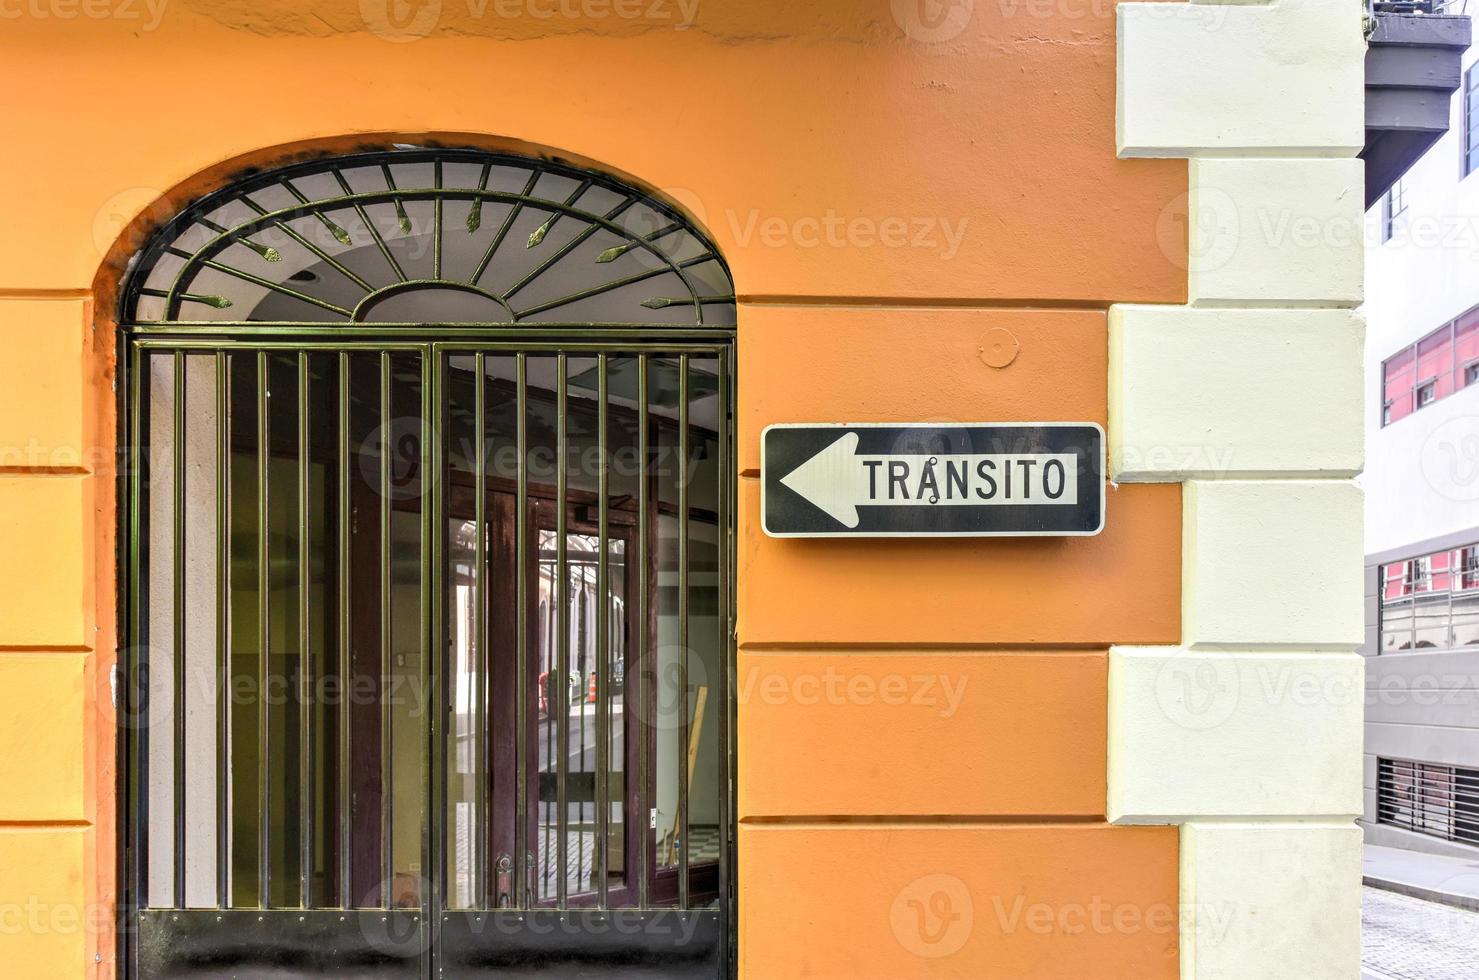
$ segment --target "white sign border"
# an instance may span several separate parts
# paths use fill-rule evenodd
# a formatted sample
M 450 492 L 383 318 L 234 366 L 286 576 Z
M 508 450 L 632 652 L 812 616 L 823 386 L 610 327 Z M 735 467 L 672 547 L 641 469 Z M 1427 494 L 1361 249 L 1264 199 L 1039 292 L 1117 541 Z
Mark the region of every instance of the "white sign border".
M 762 531 L 768 537 L 779 539 L 812 538 L 976 538 L 1093 537 L 1103 533 L 1107 518 L 1107 479 L 1106 468 L 1107 438 L 1103 426 L 1093 421 L 1024 421 L 1020 422 L 864 422 L 860 423 L 808 422 L 774 423 L 765 426 L 761 432 L 760 502 Z M 969 531 L 923 532 L 901 531 L 860 532 L 848 530 L 824 532 L 774 532 L 767 526 L 765 437 L 773 429 L 803 428 L 808 429 L 919 428 L 930 429 L 978 429 L 1063 428 L 1067 427 L 1089 427 L 1098 431 L 1100 438 L 1099 469 L 1099 524 L 1090 531 Z

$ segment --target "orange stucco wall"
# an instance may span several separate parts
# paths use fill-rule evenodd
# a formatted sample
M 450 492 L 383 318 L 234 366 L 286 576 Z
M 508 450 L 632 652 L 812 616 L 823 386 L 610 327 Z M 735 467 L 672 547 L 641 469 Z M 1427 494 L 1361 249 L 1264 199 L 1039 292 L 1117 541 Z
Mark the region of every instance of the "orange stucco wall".
M 1103 823 L 1105 648 L 1113 642 L 1174 642 L 1179 634 L 1180 499 L 1174 488 L 1126 487 L 1111 491 L 1106 534 L 1094 539 L 976 542 L 808 542 L 765 539 L 756 519 L 757 432 L 775 421 L 1106 419 L 1106 305 L 1184 301 L 1185 163 L 1114 158 L 1115 45 L 1112 5 L 977 4 L 959 28 L 928 20 L 928 5 L 882 0 L 702 0 L 687 23 L 675 0 L 659 16 L 540 14 L 556 5 L 440 2 L 431 22 L 386 20 L 384 1 L 182 0 L 159 7 L 113 0 L 99 6 L 34 5 L 6 22 L 5 153 L 0 155 L 0 503 L 0 907 L 77 910 L 33 928 L 0 929 L 0 972 L 21 978 L 113 975 L 114 753 L 107 670 L 114 660 L 112 294 L 124 264 L 154 224 L 246 164 L 388 140 L 524 147 L 615 170 L 673 199 L 706 227 L 730 262 L 740 298 L 740 671 L 758 684 L 740 697 L 742 974 L 752 977 L 1176 975 L 1175 928 L 1091 928 L 1060 945 L 1009 913 L 1017 901 L 1067 912 L 1103 900 L 1146 916 L 1177 904 L 1175 830 L 1112 828 Z M 801 704 L 797 679 L 838 676 L 874 690 L 932 675 L 956 700 L 920 706 L 846 694 L 841 704 Z M 963 888 L 975 925 L 948 956 L 922 932 L 910 904 Z M 995 330 L 1010 330 L 1021 350 L 1005 369 L 981 357 Z

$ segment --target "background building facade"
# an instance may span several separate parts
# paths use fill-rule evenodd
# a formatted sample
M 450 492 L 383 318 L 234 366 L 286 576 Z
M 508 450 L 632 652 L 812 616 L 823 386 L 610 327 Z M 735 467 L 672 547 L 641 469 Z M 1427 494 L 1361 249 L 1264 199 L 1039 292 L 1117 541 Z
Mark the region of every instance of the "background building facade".
M 1365 575 L 1367 686 L 1363 828 L 1371 843 L 1476 857 L 1479 844 L 1479 174 L 1479 74 L 1472 49 L 1464 55 L 1461 84 L 1451 101 L 1449 130 L 1368 213 L 1365 426 L 1367 435 Z

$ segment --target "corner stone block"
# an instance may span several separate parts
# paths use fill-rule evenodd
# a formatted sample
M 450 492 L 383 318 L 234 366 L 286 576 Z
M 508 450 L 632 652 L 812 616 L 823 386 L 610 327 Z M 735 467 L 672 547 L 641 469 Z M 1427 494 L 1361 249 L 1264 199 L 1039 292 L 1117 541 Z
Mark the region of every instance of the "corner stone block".
M 1204 159 L 1191 162 L 1188 224 L 1189 302 L 1194 306 L 1281 305 L 1353 307 L 1362 301 L 1364 264 L 1364 162 L 1353 159 Z
M 1192 481 L 1185 484 L 1183 518 L 1183 644 L 1193 647 L 1280 647 L 1290 649 L 1359 649 L 1365 637 L 1362 579 L 1364 559 L 1362 491 L 1349 481 Z
M 1361 470 L 1364 452 L 1362 416 L 1350 407 L 1362 403 L 1364 323 L 1358 314 L 1343 310 L 1217 310 L 1167 306 L 1115 306 L 1110 310 L 1109 459 L 1112 478 L 1122 482 L 1177 482 L 1198 477 L 1231 478 L 1278 474 L 1349 478 Z
M 1188 824 L 1181 831 L 1182 932 L 1181 946 L 1183 980 L 1249 980 L 1253 978 L 1296 977 L 1302 980 L 1350 980 L 1360 975 L 1362 831 L 1352 824 Z
M 1123 3 L 1118 5 L 1118 149 L 1121 157 L 1195 157 L 1199 155 L 1322 151 L 1326 156 L 1355 156 L 1364 146 L 1364 67 L 1363 4 L 1338 0 L 1279 0 L 1255 4 L 1207 4 Z
M 1204 817 L 1328 817 L 1360 814 L 1362 803 L 1362 736 L 1364 660 L 1358 654 L 1237 652 L 1201 653 L 1180 648 L 1124 647 L 1111 649 L 1109 674 L 1108 813 L 1111 822 L 1127 824 L 1168 824 Z

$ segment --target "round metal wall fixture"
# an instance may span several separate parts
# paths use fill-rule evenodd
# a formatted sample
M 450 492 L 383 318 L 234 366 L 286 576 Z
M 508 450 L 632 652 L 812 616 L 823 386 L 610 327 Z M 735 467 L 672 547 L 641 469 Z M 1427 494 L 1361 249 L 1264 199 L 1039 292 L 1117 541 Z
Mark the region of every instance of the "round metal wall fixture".
M 734 326 L 735 304 L 731 277 L 713 245 L 677 211 L 642 191 L 605 175 L 538 159 L 453 149 L 406 149 L 326 158 L 254 174 L 204 198 L 167 224 L 143 254 L 122 298 L 125 323 L 443 325 Z

